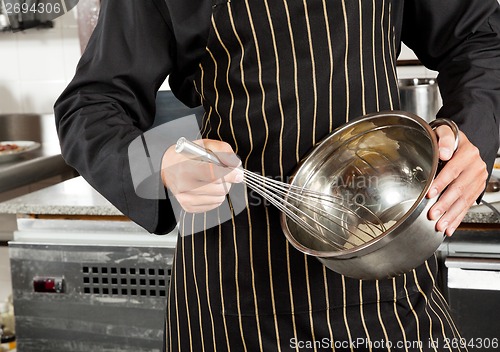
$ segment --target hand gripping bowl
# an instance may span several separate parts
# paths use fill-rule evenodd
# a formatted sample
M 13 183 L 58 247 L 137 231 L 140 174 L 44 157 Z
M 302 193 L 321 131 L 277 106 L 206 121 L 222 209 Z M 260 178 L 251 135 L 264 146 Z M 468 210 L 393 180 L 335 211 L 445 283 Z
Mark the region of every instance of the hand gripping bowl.
M 320 224 L 332 230 L 345 240 L 344 247 L 336 248 L 312 236 L 283 213 L 281 217 L 281 224 L 286 237 L 294 247 L 305 253 L 316 257 L 330 269 L 346 276 L 361 279 L 377 279 L 393 277 L 411 270 L 421 264 L 435 252 L 444 239 L 444 234 L 435 229 L 436 222 L 428 219 L 428 211 L 438 198 L 428 199 L 426 195 L 438 170 L 439 161 L 438 144 L 433 128 L 445 124 L 452 128 L 458 146 L 458 128 L 452 121 L 438 119 L 429 124 L 417 116 L 406 112 L 392 111 L 363 116 L 340 127 L 318 144 L 306 158 L 302 160 L 293 174 L 290 184 L 328 194 L 334 194 L 354 211 L 361 210 L 366 214 L 366 209 L 377 216 L 386 228 L 370 238 L 363 235 L 362 224 L 348 212 L 339 211 L 334 215 L 337 221 L 323 218 L 305 207 L 301 210 L 311 216 L 302 218 L 313 226 Z M 287 200 L 300 209 L 300 202 Z M 321 198 L 316 206 L 322 207 Z M 330 213 L 336 211 L 329 208 Z

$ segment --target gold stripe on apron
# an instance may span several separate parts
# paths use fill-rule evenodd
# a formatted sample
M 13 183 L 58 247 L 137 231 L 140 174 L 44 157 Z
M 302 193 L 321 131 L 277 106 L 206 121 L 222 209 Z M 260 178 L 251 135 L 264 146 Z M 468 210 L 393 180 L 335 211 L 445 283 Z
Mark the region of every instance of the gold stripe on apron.
M 363 286 L 363 281 L 360 281 L 359 286 L 359 291 L 360 303 L 359 308 L 362 325 L 367 339 L 371 341 L 370 335 L 367 327 L 365 319 L 363 309 L 364 311 L 363 298 L 363 294 L 362 290 Z M 369 346 L 368 347 L 370 352 L 372 351 L 372 349 L 371 345 Z
M 213 350 L 216 351 L 217 347 L 215 331 L 215 327 L 214 318 L 212 310 L 212 303 L 210 297 L 210 291 L 206 283 L 206 296 L 207 302 L 210 318 L 212 337 L 213 346 Z M 206 214 L 204 214 L 204 230 L 203 234 L 204 238 L 203 243 L 203 248 L 205 268 L 205 282 L 208 283 L 209 281 L 209 272 L 208 270 L 209 266 L 208 262 L 207 241 L 207 227 Z M 195 259 L 193 255 L 193 269 L 195 264 L 194 263 Z
M 231 130 L 232 135 L 232 139 L 235 146 L 234 150 L 237 155 L 238 151 L 238 143 L 235 135 L 234 128 L 233 116 L 234 100 L 234 94 L 231 87 L 229 80 L 230 69 L 232 61 L 231 56 L 227 48 L 222 40 L 213 17 L 212 20 L 212 25 L 214 29 L 215 33 L 220 44 L 223 48 L 227 55 L 228 62 L 226 72 L 226 84 L 228 88 L 230 95 L 230 107 L 228 117 L 229 115 L 229 122 Z
M 405 329 L 401 321 L 401 319 L 398 312 L 397 311 L 397 304 L 398 300 L 397 297 L 396 280 L 395 278 L 392 279 L 393 289 L 393 304 L 394 316 L 395 316 L 402 333 L 405 351 L 408 352 L 408 338 L 407 340 Z M 379 318 L 380 320 L 380 316 L 379 314 Z

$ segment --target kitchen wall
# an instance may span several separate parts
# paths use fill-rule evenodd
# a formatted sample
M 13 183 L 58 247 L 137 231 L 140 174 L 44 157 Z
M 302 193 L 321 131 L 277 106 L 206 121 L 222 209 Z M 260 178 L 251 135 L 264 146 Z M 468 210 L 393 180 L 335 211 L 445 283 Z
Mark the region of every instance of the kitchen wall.
M 77 24 L 76 19 L 76 11 L 72 10 L 54 21 L 54 29 L 32 29 L 22 32 L 0 32 L 0 113 L 51 113 L 54 102 L 72 77 L 80 55 L 80 50 Z
M 420 65 L 414 66 L 399 66 L 397 69 L 399 78 L 434 78 L 437 76 L 437 72 L 428 69 Z M 412 50 L 407 47 L 403 44 L 401 50 L 398 60 L 415 60 L 417 59 L 415 55 Z

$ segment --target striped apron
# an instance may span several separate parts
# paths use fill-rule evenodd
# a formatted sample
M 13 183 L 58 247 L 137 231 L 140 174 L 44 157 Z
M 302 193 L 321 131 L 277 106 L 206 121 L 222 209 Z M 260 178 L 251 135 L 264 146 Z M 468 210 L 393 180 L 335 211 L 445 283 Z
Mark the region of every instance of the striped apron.
M 259 202 L 249 205 L 245 211 L 218 226 L 193 235 L 179 237 L 168 300 L 165 351 L 332 351 L 336 350 L 443 351 L 467 350 L 451 343 L 460 338 L 443 298 L 435 286 L 437 264 L 434 256 L 411 272 L 388 280 L 366 281 L 350 279 L 326 269 L 317 259 L 300 253 L 287 242 L 280 228 L 278 210 Z M 399 108 L 395 64 L 402 14 L 401 2 L 395 0 L 215 0 L 206 50 L 194 83 L 206 112 L 202 127 L 202 137 L 226 141 L 231 144 L 246 168 L 270 177 L 286 179 L 301 158 L 328 133 L 350 119 L 367 113 Z M 179 228 L 182 233 L 197 223 L 206 221 L 207 214 L 185 214 Z

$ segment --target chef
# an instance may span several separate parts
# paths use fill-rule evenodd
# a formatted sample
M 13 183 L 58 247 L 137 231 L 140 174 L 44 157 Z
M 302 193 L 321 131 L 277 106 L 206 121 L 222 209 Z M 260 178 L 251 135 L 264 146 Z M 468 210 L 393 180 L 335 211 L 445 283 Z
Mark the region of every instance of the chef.
M 269 177 L 285 179 L 309 150 L 332 130 L 354 118 L 377 111 L 395 110 L 399 108 L 396 62 L 401 43 L 406 43 L 426 66 L 438 71 L 443 104 L 438 116 L 454 120 L 461 129 L 458 149 L 453 153 L 454 136 L 448 127 L 437 128 L 441 160 L 448 160 L 427 195 L 431 198 L 443 194 L 429 212 L 430 219 L 439 219 L 436 228 L 451 236 L 470 206 L 481 196 L 497 150 L 500 110 L 500 9 L 496 0 L 305 0 L 301 1 L 241 0 L 103 0 L 99 21 L 73 79 L 54 107 L 64 158 L 99 191 L 130 218 L 149 231 L 160 234 L 170 232 L 177 223 L 169 199 L 148 200 L 135 194 L 127 151 L 129 145 L 153 124 L 156 92 L 167 76 L 173 93 L 189 107 L 202 105 L 205 109 L 200 137 L 208 148 L 225 155 L 229 166 L 241 166 Z M 292 248 L 280 230 L 278 210 L 263 204 L 253 204 L 229 220 L 190 236 L 182 236 L 195 223 L 203 223 L 208 213 L 215 214 L 231 184 L 241 183 L 241 175 L 236 169 L 219 178 L 206 163 L 192 162 L 165 145 L 157 183 L 185 209 L 179 224 L 179 235 L 168 300 L 165 330 L 165 351 L 214 351 L 433 350 L 466 351 L 459 343 L 446 346 L 445 341 L 459 341 L 460 334 L 436 285 L 437 262 L 434 256 L 412 271 L 391 279 L 372 281 L 355 280 L 330 271 L 317 260 Z

